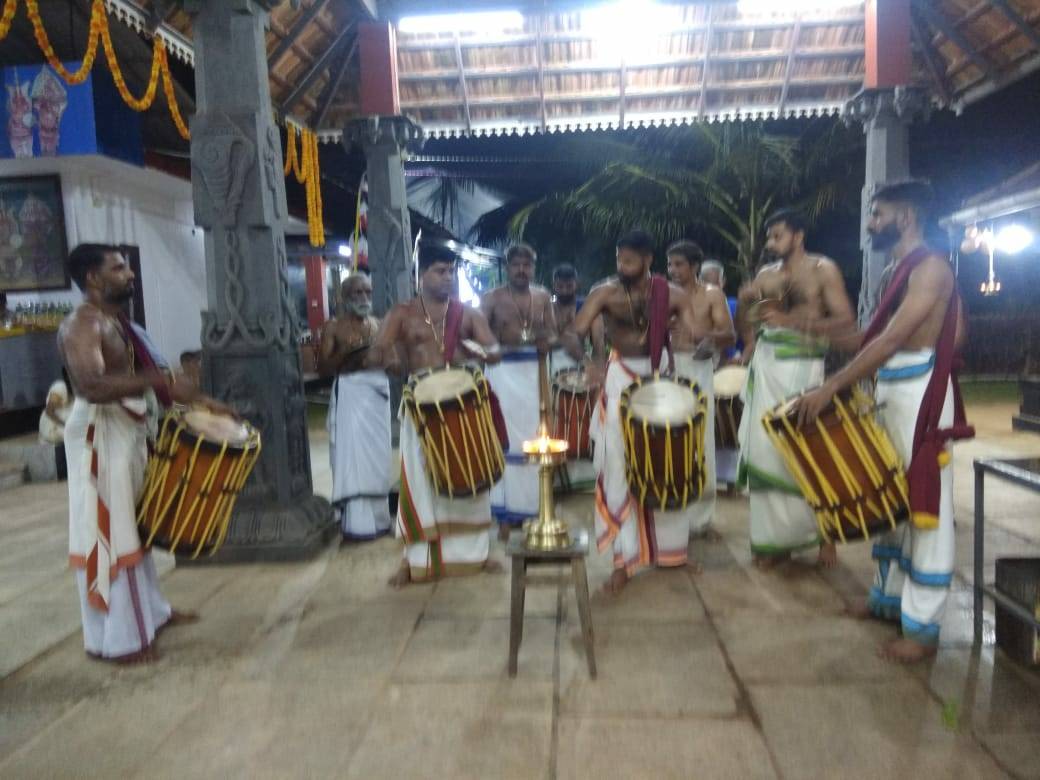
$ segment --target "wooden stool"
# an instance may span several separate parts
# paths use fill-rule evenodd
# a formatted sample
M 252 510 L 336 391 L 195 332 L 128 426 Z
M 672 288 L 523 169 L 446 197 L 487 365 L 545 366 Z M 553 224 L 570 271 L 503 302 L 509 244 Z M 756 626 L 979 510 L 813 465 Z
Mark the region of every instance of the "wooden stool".
M 595 679 L 597 675 L 594 654 L 594 642 L 585 559 L 589 550 L 588 532 L 583 529 L 576 532 L 570 546 L 563 549 L 548 551 L 531 550 L 525 547 L 523 531 L 515 531 L 510 535 L 506 549 L 512 564 L 510 636 L 509 660 L 508 667 L 510 677 L 516 677 L 519 650 L 522 639 L 526 588 L 529 583 L 566 584 L 566 576 L 528 577 L 527 570 L 529 565 L 562 564 L 570 563 L 590 677 Z

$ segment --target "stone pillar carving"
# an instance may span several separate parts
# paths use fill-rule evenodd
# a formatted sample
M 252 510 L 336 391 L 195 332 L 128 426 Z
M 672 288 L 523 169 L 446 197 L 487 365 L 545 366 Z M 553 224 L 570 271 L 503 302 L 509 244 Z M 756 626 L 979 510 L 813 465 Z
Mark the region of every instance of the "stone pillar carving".
M 269 10 L 280 0 L 184 0 L 184 8 L 193 15 L 197 109 L 190 128 L 193 195 L 196 223 L 205 230 L 208 308 L 203 314 L 202 340 L 205 390 L 232 406 L 262 432 L 263 452 L 237 503 L 227 541 L 213 561 L 301 558 L 320 549 L 336 531 L 329 502 L 312 493 L 306 410 L 297 335 L 299 329 L 289 291 L 284 226 L 287 215 L 280 138 L 272 118 L 264 34 Z
M 410 299 L 414 293 L 414 274 L 411 233 L 402 158 L 407 152 L 420 150 L 423 140 L 422 129 L 404 116 L 374 116 L 351 121 L 344 129 L 343 142 L 347 149 L 357 145 L 364 151 L 367 163 L 368 191 L 368 256 L 373 285 L 373 307 L 376 315 L 382 317 L 397 302 Z
M 893 88 L 862 90 L 845 107 L 845 120 L 850 123 L 854 121 L 862 123 L 866 137 L 866 172 L 861 203 L 861 247 L 863 251 L 862 281 L 858 305 L 858 318 L 861 326 L 865 326 L 873 315 L 879 300 L 882 273 L 887 261 L 885 253 L 871 251 L 866 229 L 869 218 L 870 201 L 878 186 L 884 183 L 910 177 L 908 131 L 910 123 L 918 117 L 926 118 L 931 109 L 927 92 L 917 88 L 897 86 Z

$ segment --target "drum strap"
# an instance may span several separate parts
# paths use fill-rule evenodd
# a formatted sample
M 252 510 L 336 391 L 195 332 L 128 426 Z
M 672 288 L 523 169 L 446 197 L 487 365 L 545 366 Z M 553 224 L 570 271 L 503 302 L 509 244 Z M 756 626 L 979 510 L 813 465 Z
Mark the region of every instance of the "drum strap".
M 443 334 L 443 344 L 444 358 L 447 365 L 452 363 L 460 335 L 464 312 L 463 305 L 459 300 L 453 298 L 449 300 L 445 316 L 445 322 Z
M 129 318 L 122 312 L 119 316 L 119 321 L 123 328 L 127 340 L 132 344 L 135 361 L 135 369 L 145 372 L 158 371 L 157 363 L 148 348 L 131 326 Z M 155 394 L 162 405 L 166 407 L 172 406 L 173 402 L 168 390 L 165 386 L 161 385 L 155 388 Z
M 668 374 L 674 373 L 674 355 L 671 345 L 669 326 L 669 312 L 670 292 L 668 280 L 656 274 L 651 276 L 649 296 L 649 330 L 648 337 L 651 362 L 651 370 L 657 371 L 661 370 L 661 361 L 664 349 L 667 348 L 669 357 Z

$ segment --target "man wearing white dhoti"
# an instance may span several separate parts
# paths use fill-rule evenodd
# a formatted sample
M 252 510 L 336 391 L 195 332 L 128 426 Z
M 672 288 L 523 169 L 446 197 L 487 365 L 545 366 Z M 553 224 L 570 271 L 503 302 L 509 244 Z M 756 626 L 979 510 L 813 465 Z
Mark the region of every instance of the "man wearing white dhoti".
M 680 317 L 693 333 L 699 332 L 686 293 L 660 276 L 652 276 L 653 241 L 644 231 L 632 231 L 617 242 L 617 275 L 594 288 L 576 318 L 572 329 L 562 336 L 569 353 L 576 360 L 583 360 L 592 382 L 603 387 L 592 433 L 595 440 L 594 462 L 597 472 L 595 528 L 598 549 L 612 548 L 614 571 L 605 589 L 616 594 L 622 590 L 630 578 L 641 566 L 678 566 L 687 565 L 690 522 L 695 510 L 695 503 L 676 511 L 649 510 L 630 493 L 625 473 L 625 453 L 620 415 L 620 394 L 635 378 L 661 368 L 671 317 Z M 602 315 L 608 338 L 614 349 L 606 367 L 584 356 L 580 340 L 588 336 L 594 319 Z
M 64 439 L 68 463 L 69 511 L 69 562 L 76 571 L 86 652 L 94 657 L 129 662 L 148 661 L 158 657 L 153 644 L 157 632 L 164 624 L 195 618 L 172 610 L 159 591 L 155 567 L 149 551 L 141 545 L 136 523 L 136 503 L 141 491 L 147 457 L 147 395 L 156 394 L 163 403 L 204 401 L 194 388 L 167 379 L 121 310 L 133 293 L 134 274 L 116 248 L 88 243 L 75 248 L 68 258 L 69 274 L 84 294 L 84 302 L 62 323 L 57 340 L 76 397 L 65 424 Z
M 539 367 L 556 335 L 551 299 L 546 288 L 532 284 L 535 275 L 536 254 L 531 247 L 521 244 L 509 248 L 506 253 L 507 284 L 488 292 L 482 299 L 481 309 L 495 337 L 502 346 L 502 361 L 488 369 L 488 380 L 501 403 L 508 431 L 509 443 L 504 477 L 492 491 L 492 512 L 500 527 L 499 538 L 505 538 L 510 530 L 538 513 L 538 466 L 528 463 L 522 448 L 524 441 L 536 437 L 540 420 L 540 395 L 549 389 L 540 387 Z
M 390 398 L 388 379 L 382 370 L 365 368 L 364 360 L 380 323 L 371 314 L 372 286 L 367 274 L 356 272 L 343 281 L 340 292 L 343 315 L 326 323 L 322 331 L 318 360 L 319 372 L 336 376 L 331 393 L 327 422 L 331 468 L 333 482 L 331 502 L 339 517 L 343 538 L 353 541 L 372 540 L 391 531 L 389 504 L 391 456 Z
M 928 184 L 910 181 L 881 187 L 873 197 L 868 232 L 874 249 L 891 253 L 891 275 L 868 330 L 843 341 L 843 348 L 860 348 L 855 357 L 817 390 L 802 397 L 795 408 L 801 422 L 814 419 L 835 394 L 875 374 L 881 419 L 907 469 L 910 504 L 910 522 L 879 538 L 872 551 L 878 565 L 874 583 L 864 604 L 850 611 L 856 615 L 899 621 L 902 635 L 882 644 L 881 656 L 896 662 L 913 663 L 935 655 L 955 558 L 951 455 L 947 442 L 975 434 L 966 422 L 954 368 L 955 353 L 963 339 L 963 318 L 954 275 L 947 258 L 926 246 L 923 233 L 932 198 Z
M 699 267 L 704 258 L 702 249 L 693 241 L 677 241 L 667 249 L 667 268 L 670 281 L 683 289 L 688 297 L 697 331 L 690 331 L 678 317 L 672 322 L 671 341 L 675 354 L 676 375 L 685 377 L 695 382 L 706 398 L 707 418 L 704 429 L 705 491 L 694 504 L 690 529 L 693 534 L 719 540 L 719 535 L 712 525 L 716 506 L 716 472 L 714 370 L 719 352 L 735 342 L 735 331 L 724 294 L 719 287 L 699 281 Z
M 840 270 L 831 259 L 807 253 L 805 246 L 807 223 L 802 214 L 786 209 L 773 214 L 766 222 L 766 249 L 779 260 L 764 267 L 741 292 L 740 320 L 746 348 L 743 354 L 751 356 L 747 382 L 741 398 L 744 406 L 738 437 L 742 453 L 736 481 L 750 490 L 750 546 L 757 566 L 766 570 L 801 549 L 820 545 L 818 562 L 824 566 L 835 566 L 837 559 L 834 543 L 820 543 L 816 521 L 782 459 L 766 435 L 761 423 L 762 415 L 781 402 L 820 383 L 824 376 L 824 357 L 829 337 L 852 330 L 853 316 Z
M 579 282 L 577 272 L 573 265 L 564 263 L 555 267 L 553 273 L 553 311 L 557 332 L 562 334 L 566 330 L 570 329 L 578 312 L 585 300 L 577 295 Z M 595 484 L 595 468 L 590 458 L 575 458 L 571 453 L 565 466 L 566 474 L 566 485 L 572 490 L 592 489 Z M 584 353 L 600 363 L 606 359 L 604 329 L 602 316 L 595 319 L 588 338 L 583 340 Z M 560 371 L 580 368 L 579 363 L 572 358 L 562 346 L 558 346 L 550 355 L 549 375 L 551 380 Z M 589 404 L 593 406 L 597 399 L 590 392 Z
M 431 479 L 416 427 L 408 412 L 402 408 L 400 416 L 401 480 L 395 534 L 404 541 L 403 560 L 389 584 L 396 587 L 446 576 L 496 570 L 499 565 L 488 560 L 491 517 L 490 496 L 486 491 L 467 498 L 451 498 L 438 494 Z M 425 371 L 480 360 L 492 363 L 499 359 L 499 347 L 482 314 L 451 297 L 455 288 L 455 255 L 443 247 L 433 246 L 420 247 L 419 266 L 421 277 L 419 294 L 412 300 L 395 306 L 386 317 L 365 361 L 366 366 L 417 375 Z M 503 433 L 499 417 L 497 428 L 500 437 Z

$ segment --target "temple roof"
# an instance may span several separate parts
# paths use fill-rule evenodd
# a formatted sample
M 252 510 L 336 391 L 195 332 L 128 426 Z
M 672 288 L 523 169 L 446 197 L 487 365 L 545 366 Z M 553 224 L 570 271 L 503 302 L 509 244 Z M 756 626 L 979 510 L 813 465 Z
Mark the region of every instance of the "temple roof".
M 528 132 L 835 113 L 861 88 L 865 71 L 863 3 L 820 2 L 821 9 L 791 13 L 789 3 L 751 0 L 659 4 L 650 16 L 631 2 L 604 11 L 569 0 L 543 0 L 510 28 L 489 34 L 424 32 L 398 33 L 398 68 L 402 110 L 434 135 Z M 280 3 L 272 10 L 267 46 L 272 101 L 277 112 L 332 139 L 358 112 L 357 24 L 372 18 L 394 19 L 447 7 L 431 0 L 298 0 Z M 1040 0 L 913 0 L 913 82 L 927 89 L 937 104 L 959 109 L 1040 67 Z M 191 17 L 169 3 L 150 0 L 105 0 L 111 11 L 128 20 L 143 18 L 157 6 L 174 54 L 190 61 Z M 449 6 L 453 12 L 502 8 L 504 0 L 462 0 Z M 59 3 L 40 4 L 61 25 Z M 147 76 L 147 60 L 128 65 L 142 70 Z

